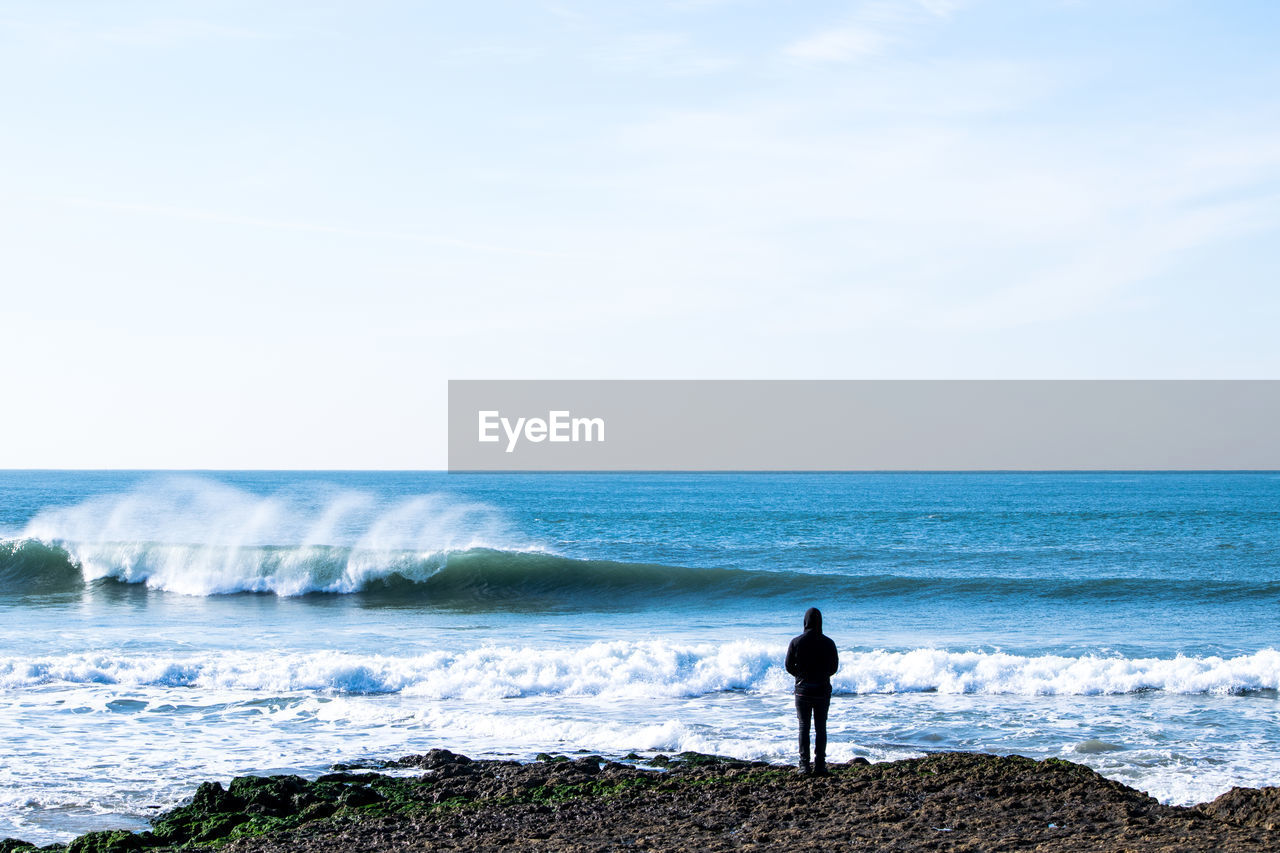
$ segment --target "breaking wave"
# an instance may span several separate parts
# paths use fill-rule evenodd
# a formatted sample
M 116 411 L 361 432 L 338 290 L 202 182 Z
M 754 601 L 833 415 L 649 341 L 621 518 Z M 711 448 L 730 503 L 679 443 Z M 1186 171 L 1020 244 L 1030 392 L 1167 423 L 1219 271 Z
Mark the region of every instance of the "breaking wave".
M 142 585 L 149 589 L 195 596 L 254 593 L 290 596 L 357 593 L 385 601 L 413 601 L 446 605 L 585 603 L 621 605 L 686 598 L 761 598 L 795 596 L 798 591 L 848 601 L 897 598 L 966 601 L 1038 599 L 1087 602 L 1101 599 L 1155 601 L 1246 600 L 1280 595 L 1280 583 L 1199 581 L 1157 585 L 1140 578 L 1098 578 L 1092 579 L 816 574 L 796 571 L 677 566 L 569 558 L 531 545 L 521 548 L 389 549 L 334 545 L 177 544 L 161 542 L 78 542 L 29 539 L 0 540 L 0 593 L 36 594 L 75 591 L 100 581 Z
M 600 642 L 577 648 L 485 647 L 463 651 L 436 651 L 410 656 L 365 655 L 335 652 L 262 653 L 230 651 L 192 656 L 131 656 L 102 653 L 0 659 L 0 686 L 7 689 L 88 684 L 265 692 L 273 695 L 315 691 L 354 694 L 402 694 L 432 698 L 477 699 L 552 696 L 690 697 L 725 691 L 785 694 L 791 681 L 779 667 L 784 648 L 752 641 L 682 645 L 658 640 Z M 1233 657 L 1132 658 L 1095 656 L 1022 656 L 996 652 L 925 650 L 842 652 L 841 669 L 833 679 L 834 690 L 846 694 L 936 693 L 1083 696 L 1160 691 L 1177 694 L 1232 694 L 1280 690 L 1280 651 L 1269 649 Z
M 480 548 L 437 552 L 369 550 L 339 546 L 253 546 L 181 545 L 143 542 L 83 544 L 21 540 L 0 543 L 0 591 L 29 592 L 72 590 L 101 579 L 145 586 L 152 589 L 198 596 L 251 592 L 293 596 L 315 593 L 359 593 L 446 603 L 518 600 L 554 596 L 572 600 L 632 592 L 680 594 L 732 593 L 762 586 L 782 589 L 784 585 L 758 573 L 728 569 L 692 569 L 657 565 L 577 560 L 535 550 L 521 551 Z
M 195 596 L 254 593 L 294 596 L 313 594 L 360 594 L 383 602 L 413 601 L 450 606 L 641 606 L 678 600 L 819 596 L 842 601 L 907 599 L 981 604 L 998 600 L 1021 603 L 1032 600 L 1090 603 L 1096 601 L 1184 602 L 1272 600 L 1280 595 L 1280 581 L 1200 578 L 1165 584 L 1148 578 L 1059 576 L 1028 577 L 919 575 L 905 565 L 901 574 L 845 574 L 777 568 L 685 566 L 579 558 L 563 555 L 516 530 L 494 507 L 442 493 L 386 498 L 361 492 L 313 487 L 307 492 L 262 495 L 192 476 L 150 482 L 131 492 L 98 496 L 72 506 L 46 508 L 0 543 L 0 594 L 43 595 L 118 583 Z
M 506 561 L 540 554 L 554 560 L 538 544 L 521 537 L 493 507 L 443 494 L 416 495 L 390 500 L 359 492 L 334 490 L 260 495 L 200 478 L 178 477 L 147 484 L 132 492 L 95 497 L 72 506 L 48 508 L 34 517 L 18 535 L 0 541 L 0 592 L 37 593 L 73 590 L 103 579 L 196 596 L 254 592 L 291 596 L 313 593 L 351 593 L 430 583 L 446 591 L 458 585 L 466 567 L 479 563 L 498 574 L 511 573 Z

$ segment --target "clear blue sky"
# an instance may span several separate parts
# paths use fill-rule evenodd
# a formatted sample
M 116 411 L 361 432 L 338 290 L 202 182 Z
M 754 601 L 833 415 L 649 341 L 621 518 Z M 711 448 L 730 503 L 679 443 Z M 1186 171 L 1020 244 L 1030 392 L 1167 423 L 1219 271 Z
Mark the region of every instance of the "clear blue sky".
M 886 0 L 794 3 L 722 0 L 513 2 L 121 2 L 0 2 L 0 376 L 0 467 L 444 467 L 447 378 L 1280 378 L 1280 2 Z

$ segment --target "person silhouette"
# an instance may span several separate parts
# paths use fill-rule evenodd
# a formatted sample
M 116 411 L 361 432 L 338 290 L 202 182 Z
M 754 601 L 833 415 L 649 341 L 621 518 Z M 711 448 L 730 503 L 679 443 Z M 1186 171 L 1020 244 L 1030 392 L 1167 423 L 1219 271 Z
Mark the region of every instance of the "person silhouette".
M 794 696 L 799 726 L 799 749 L 800 759 L 797 773 L 826 775 L 826 725 L 832 689 L 830 678 L 838 669 L 839 663 L 835 643 L 822 632 L 822 614 L 817 608 L 808 608 L 803 617 L 804 632 L 790 641 L 785 660 L 785 670 L 795 678 Z M 810 721 L 812 717 L 814 732 L 814 765 L 810 767 Z

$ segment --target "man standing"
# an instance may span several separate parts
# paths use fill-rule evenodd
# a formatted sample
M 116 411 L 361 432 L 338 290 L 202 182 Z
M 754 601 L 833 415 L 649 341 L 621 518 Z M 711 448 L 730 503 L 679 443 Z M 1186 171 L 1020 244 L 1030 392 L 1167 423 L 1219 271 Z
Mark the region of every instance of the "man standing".
M 795 702 L 799 723 L 799 746 L 800 760 L 798 773 L 825 775 L 826 725 L 832 688 L 829 677 L 838 670 L 838 657 L 835 643 L 822 633 L 822 615 L 816 607 L 805 611 L 803 623 L 804 633 L 790 640 L 785 661 L 786 671 L 795 677 Z M 809 730 L 812 717 L 815 734 L 814 765 L 810 768 L 810 743 Z

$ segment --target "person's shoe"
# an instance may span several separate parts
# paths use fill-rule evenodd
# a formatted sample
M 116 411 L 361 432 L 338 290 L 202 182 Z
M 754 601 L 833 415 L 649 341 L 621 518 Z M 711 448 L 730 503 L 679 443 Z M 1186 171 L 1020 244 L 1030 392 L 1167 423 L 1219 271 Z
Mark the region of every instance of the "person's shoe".
M 826 776 L 830 775 L 827 769 L 825 762 L 816 763 L 813 771 L 813 775 L 818 776 Z
M 800 762 L 795 771 L 796 775 L 811 775 L 812 771 L 809 762 Z

